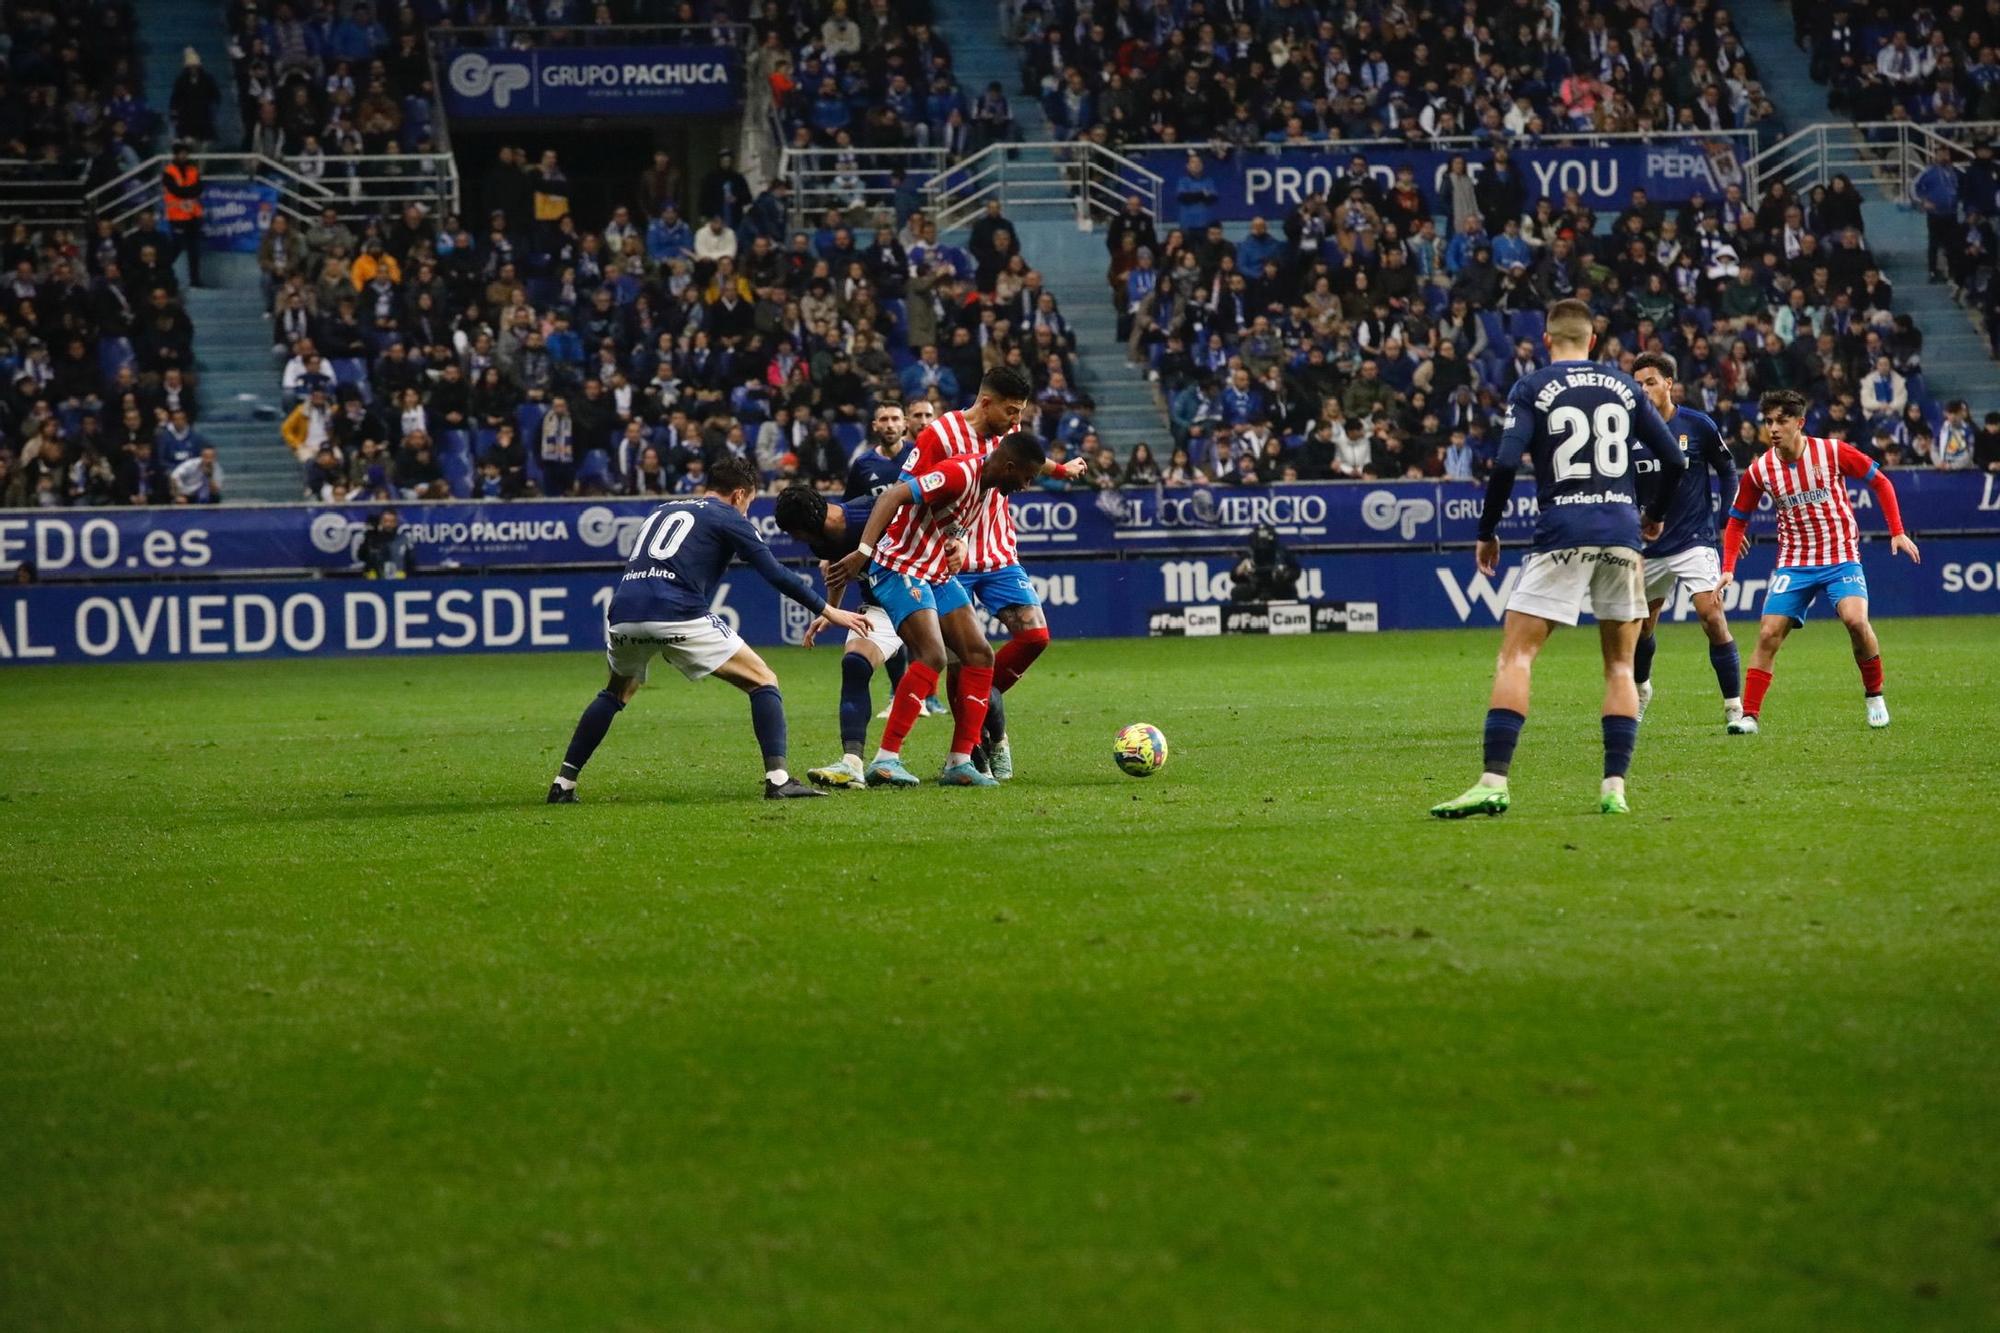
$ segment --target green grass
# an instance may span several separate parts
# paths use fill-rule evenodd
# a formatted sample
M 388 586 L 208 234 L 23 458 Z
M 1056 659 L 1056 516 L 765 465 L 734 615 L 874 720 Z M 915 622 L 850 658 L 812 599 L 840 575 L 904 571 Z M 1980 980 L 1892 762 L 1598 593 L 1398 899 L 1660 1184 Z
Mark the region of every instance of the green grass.
M 1625 821 L 1597 816 L 1594 639 L 1562 634 L 1546 656 L 1505 819 L 1441 825 L 1423 811 L 1472 779 L 1495 633 L 1057 644 L 1012 700 L 1020 778 L 1002 792 L 894 791 L 767 806 L 742 698 L 658 671 L 587 772 L 579 808 L 539 802 L 601 663 L 584 655 L 9 671 L 0 685 L 0 1329 L 895 1329 L 1962 1330 L 2000 1325 L 2000 915 L 1992 800 L 2000 742 L 1992 695 L 2000 624 L 1935 621 L 1883 625 L 1895 727 L 1869 733 L 1842 635 L 1818 624 L 1786 648 L 1761 738 L 1726 738 L 1698 633 L 1667 630 Z M 833 757 L 834 656 L 777 654 L 800 769 Z M 1114 728 L 1141 719 L 1163 727 L 1175 756 L 1161 777 L 1134 782 L 1109 762 Z M 909 758 L 932 772 L 947 736 L 922 722 Z

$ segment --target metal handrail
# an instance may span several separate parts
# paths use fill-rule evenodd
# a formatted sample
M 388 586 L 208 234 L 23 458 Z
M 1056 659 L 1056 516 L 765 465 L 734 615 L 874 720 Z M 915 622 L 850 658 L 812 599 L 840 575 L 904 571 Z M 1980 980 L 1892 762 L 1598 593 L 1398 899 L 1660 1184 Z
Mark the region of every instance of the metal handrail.
M 1748 149 L 1755 149 L 1760 132 L 1749 129 L 1714 131 L 1555 131 L 1531 139 L 1519 138 L 1494 142 L 1474 136 L 1456 136 L 1423 140 L 1422 149 L 1447 153 L 1463 151 L 1488 151 L 1499 146 L 1512 149 L 1616 146 L 1622 144 L 1652 144 L 1690 140 L 1729 142 Z M 1154 154 L 1229 153 L 1265 155 L 1300 150 L 1298 145 L 1264 142 L 1242 145 L 1214 140 L 1178 143 L 1154 142 L 1122 144 L 1117 151 L 1131 157 Z M 1318 139 L 1305 146 L 1337 155 L 1366 154 L 1372 150 L 1409 150 L 1413 145 L 1405 139 Z
M 1163 177 L 1129 155 L 1086 140 L 1056 142 L 997 142 L 933 175 L 927 193 L 930 212 L 942 233 L 969 224 L 989 199 L 998 199 L 1011 214 L 1053 208 L 1065 211 L 1083 227 L 1122 212 L 1126 198 L 1136 192 L 1149 213 L 1158 217 L 1162 204 Z
M 792 185 L 791 225 L 795 230 L 812 224 L 829 208 L 875 216 L 894 210 L 894 189 L 888 184 L 887 173 L 899 165 L 925 185 L 948 165 L 948 152 L 940 147 L 905 147 L 844 150 L 829 148 L 801 149 L 787 145 L 781 154 L 776 174 Z M 847 175 L 838 164 L 851 157 L 855 163 L 859 189 L 834 191 L 830 183 Z
M 2000 135 L 2000 121 L 1956 122 L 1948 126 L 1883 121 L 1877 122 L 1821 122 L 1806 126 L 1752 157 L 1745 166 L 1759 194 L 1779 179 L 1795 190 L 1823 183 L 1835 174 L 1850 174 L 1858 187 L 1871 185 L 1898 205 L 1908 203 L 1914 182 L 1940 147 L 1969 158 L 1972 140 Z
M 717 42 L 748 51 L 754 43 L 754 28 L 748 23 L 723 21 L 706 23 L 644 23 L 548 25 L 438 25 L 425 29 L 432 46 L 441 50 L 512 45 L 517 39 L 527 38 L 532 46 L 696 45 Z M 660 34 L 693 35 L 701 40 L 656 41 Z
M 328 159 L 330 174 L 320 177 L 306 175 L 287 162 L 252 153 L 206 153 L 191 155 L 206 179 L 224 183 L 256 183 L 271 186 L 277 193 L 276 206 L 300 222 L 312 222 L 330 204 L 349 220 L 361 220 L 395 204 L 420 203 L 439 215 L 458 211 L 459 182 L 455 160 L 450 153 L 335 156 Z M 172 159 L 161 154 L 80 196 L 83 213 L 92 218 L 107 218 L 120 227 L 160 201 L 160 170 Z
M 84 204 L 86 173 L 82 168 L 72 177 L 51 179 L 40 174 L 48 169 L 45 163 L 26 159 L 0 159 L 0 218 L 10 222 L 18 220 L 48 226 L 82 227 L 87 216 Z

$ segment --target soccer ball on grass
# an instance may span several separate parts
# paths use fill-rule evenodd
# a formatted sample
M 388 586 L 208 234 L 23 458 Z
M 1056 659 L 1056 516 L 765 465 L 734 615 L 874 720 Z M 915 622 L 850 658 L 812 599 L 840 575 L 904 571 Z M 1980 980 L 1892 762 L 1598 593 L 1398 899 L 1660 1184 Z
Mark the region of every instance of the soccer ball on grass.
M 1147 777 L 1159 771 L 1168 759 L 1168 745 L 1166 739 L 1159 729 L 1149 724 L 1130 724 L 1120 730 L 1114 741 L 1113 757 L 1118 767 L 1130 776 Z

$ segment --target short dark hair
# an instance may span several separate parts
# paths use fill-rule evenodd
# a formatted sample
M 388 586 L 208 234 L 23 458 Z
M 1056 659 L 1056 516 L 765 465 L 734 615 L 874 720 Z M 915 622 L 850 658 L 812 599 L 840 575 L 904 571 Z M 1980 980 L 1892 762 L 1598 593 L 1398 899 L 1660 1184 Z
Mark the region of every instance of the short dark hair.
M 823 530 L 829 502 L 811 485 L 796 484 L 783 489 L 776 498 L 775 520 L 779 529 L 787 533 L 804 532 L 816 536 Z
M 1773 389 L 1763 393 L 1758 403 L 1760 414 L 1774 410 L 1782 411 L 1793 417 L 1803 417 L 1807 406 L 1807 401 L 1804 395 L 1793 389 Z
M 707 490 L 724 494 L 746 489 L 754 492 L 760 488 L 761 478 L 756 466 L 747 460 L 729 454 L 718 459 L 708 467 L 704 483 Z
M 1667 353 L 1648 351 L 1636 357 L 1633 366 L 1634 375 L 1643 370 L 1650 369 L 1657 371 L 1662 377 L 1671 382 L 1677 380 L 1677 365 L 1674 357 Z
M 1047 455 L 1040 438 L 1032 432 L 1023 430 L 1013 432 L 1003 437 L 998 447 L 1014 455 L 1018 461 L 1038 468 L 1046 461 Z
M 1013 367 L 1001 365 L 988 370 L 980 380 L 980 392 L 1001 400 L 1024 401 L 1032 395 L 1032 386 L 1024 373 Z

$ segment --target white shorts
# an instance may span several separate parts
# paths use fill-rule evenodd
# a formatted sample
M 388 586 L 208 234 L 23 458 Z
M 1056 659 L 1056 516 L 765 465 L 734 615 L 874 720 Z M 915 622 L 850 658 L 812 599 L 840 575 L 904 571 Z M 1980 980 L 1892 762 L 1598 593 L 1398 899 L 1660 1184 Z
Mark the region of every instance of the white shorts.
M 689 680 L 698 680 L 714 672 L 745 646 L 744 640 L 717 617 L 712 615 L 684 621 L 623 622 L 607 626 L 606 656 L 612 674 L 645 681 L 651 660 L 656 654 L 663 657 Z
M 1600 621 L 1643 620 L 1647 614 L 1640 557 L 1635 550 L 1617 546 L 1585 546 L 1531 554 L 1526 561 L 1506 609 L 1573 626 L 1586 608 Z
M 1648 557 L 1644 560 L 1645 592 L 1648 602 L 1669 597 L 1677 580 L 1686 585 L 1691 595 L 1712 592 L 1720 582 L 1719 555 L 1713 546 L 1700 545 L 1663 557 Z
M 877 605 L 867 604 L 858 608 L 868 621 L 867 633 L 849 631 L 844 648 L 851 649 L 860 643 L 872 644 L 885 662 L 896 654 L 903 646 L 893 627 L 886 611 Z

